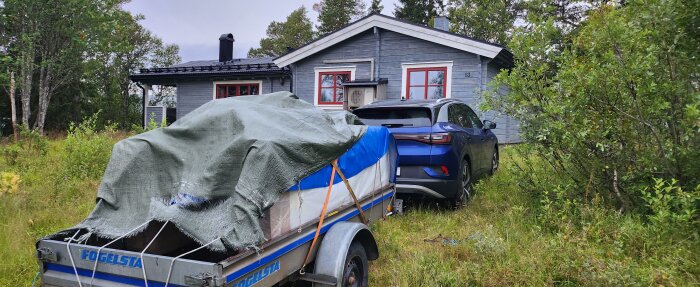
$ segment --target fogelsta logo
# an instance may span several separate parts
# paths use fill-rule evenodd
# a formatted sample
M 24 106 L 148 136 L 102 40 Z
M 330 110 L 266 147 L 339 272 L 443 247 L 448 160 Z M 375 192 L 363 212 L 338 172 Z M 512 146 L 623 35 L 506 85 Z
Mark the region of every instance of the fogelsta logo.
M 259 282 L 280 269 L 280 264 L 279 260 L 266 267 L 258 271 L 239 282 L 235 287 L 248 287 L 253 285 Z
M 125 266 L 135 268 L 142 268 L 142 262 L 140 258 L 136 257 L 116 254 L 105 252 L 100 252 L 99 259 L 97 255 L 97 251 L 86 250 L 84 248 L 81 252 L 81 259 L 83 260 L 92 261 L 99 260 L 99 262 L 104 263 Z

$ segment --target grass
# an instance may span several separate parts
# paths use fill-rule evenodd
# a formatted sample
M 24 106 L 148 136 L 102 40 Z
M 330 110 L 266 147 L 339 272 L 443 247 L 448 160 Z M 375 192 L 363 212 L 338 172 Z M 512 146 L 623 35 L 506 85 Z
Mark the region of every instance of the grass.
M 478 183 L 473 200 L 465 207 L 456 211 L 440 209 L 428 204 L 409 211 L 404 216 L 395 216 L 371 226 L 379 243 L 380 259 L 370 264 L 370 286 L 599 286 L 682 286 L 699 285 L 700 268 L 696 258 L 700 258 L 700 247 L 697 232 L 662 232 L 637 215 L 620 215 L 595 206 L 579 207 L 580 218 L 576 220 L 547 214 L 542 202 L 535 196 L 520 191 L 512 173 L 511 162 L 518 160 L 509 147 L 502 154 L 502 169 L 493 177 Z M 109 155 L 109 146 L 124 135 L 93 135 L 88 132 L 82 137 L 49 140 L 42 151 L 24 151 L 19 153 L 16 164 L 9 164 L 6 151 L 13 146 L 1 144 L 0 171 L 16 173 L 22 180 L 19 193 L 0 194 L 0 286 L 29 286 L 37 270 L 34 245 L 38 238 L 73 225 L 84 219 L 93 208 L 99 177 Z M 74 166 L 76 162 L 86 162 L 84 166 Z
M 700 268 L 697 260 L 700 256 L 697 231 L 683 232 L 663 232 L 648 224 L 639 215 L 619 215 L 612 211 L 594 206 L 579 206 L 580 216 L 578 220 L 562 218 L 551 220 L 535 195 L 522 192 L 512 176 L 512 162 L 518 160 L 511 148 L 506 148 L 502 156 L 502 168 L 494 177 L 481 181 L 476 187 L 476 194 L 467 206 L 455 211 L 441 209 L 429 204 L 417 207 L 402 216 L 395 216 L 372 227 L 379 244 L 380 258 L 370 265 L 370 286 L 695 286 L 700 285 Z
M 6 151 L 13 146 L 6 144 L 0 145 L 0 171 L 17 173 L 21 180 L 19 192 L 12 194 L 0 194 L 0 252 L 0 286 L 30 286 L 33 278 L 38 270 L 34 244 L 39 238 L 74 225 L 83 220 L 94 207 L 96 191 L 99 184 L 99 176 L 77 177 L 67 172 L 76 168 L 69 166 L 71 152 L 67 150 L 66 138 L 54 140 L 48 140 L 43 150 L 22 150 L 19 154 L 17 162 L 12 165 L 8 163 Z M 94 156 L 108 159 L 112 143 L 124 135 L 102 134 L 95 138 L 86 141 L 79 137 L 75 145 L 103 149 Z M 85 151 L 76 151 L 85 155 Z M 105 169 L 103 165 L 97 168 Z

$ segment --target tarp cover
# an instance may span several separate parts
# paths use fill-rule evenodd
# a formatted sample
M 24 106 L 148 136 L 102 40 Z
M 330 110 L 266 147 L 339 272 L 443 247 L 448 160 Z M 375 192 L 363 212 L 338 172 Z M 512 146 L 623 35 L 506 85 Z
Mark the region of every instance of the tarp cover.
M 169 221 L 190 237 L 203 244 L 222 238 L 209 247 L 215 249 L 251 247 L 264 240 L 259 220 L 264 211 L 276 202 L 280 195 L 304 177 L 322 168 L 348 150 L 366 132 L 366 127 L 358 124 L 354 115 L 344 112 L 325 112 L 287 92 L 281 92 L 264 95 L 237 97 L 210 101 L 175 122 L 171 126 L 154 130 L 125 139 L 116 144 L 99 188 L 97 205 L 89 217 L 74 228 L 86 228 L 101 237 L 116 238 L 150 220 Z

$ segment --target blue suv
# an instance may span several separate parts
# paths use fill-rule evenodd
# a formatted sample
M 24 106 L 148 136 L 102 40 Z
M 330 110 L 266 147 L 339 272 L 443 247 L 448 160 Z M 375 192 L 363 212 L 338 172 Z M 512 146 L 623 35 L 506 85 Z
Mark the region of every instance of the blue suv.
M 451 99 L 417 101 L 391 100 L 375 102 L 352 111 L 367 125 L 380 125 L 388 128 L 398 142 L 399 166 L 397 172 L 397 193 L 402 194 L 411 194 L 448 201 L 455 206 L 460 206 L 469 199 L 473 181 L 480 177 L 492 174 L 497 170 L 499 157 L 497 138 L 491 130 L 496 127 L 496 123 L 486 120 L 482 122 L 471 108 L 463 102 Z

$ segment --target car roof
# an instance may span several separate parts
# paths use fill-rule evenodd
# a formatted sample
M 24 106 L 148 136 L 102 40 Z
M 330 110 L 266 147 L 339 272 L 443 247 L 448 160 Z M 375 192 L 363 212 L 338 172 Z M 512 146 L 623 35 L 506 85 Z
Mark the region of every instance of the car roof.
M 368 109 L 378 108 L 401 107 L 415 107 L 436 108 L 441 106 L 446 103 L 457 102 L 463 103 L 460 101 L 455 99 L 451 99 L 447 99 L 427 100 L 398 100 L 394 99 L 390 100 L 384 100 L 376 101 L 358 108 L 355 110 Z

